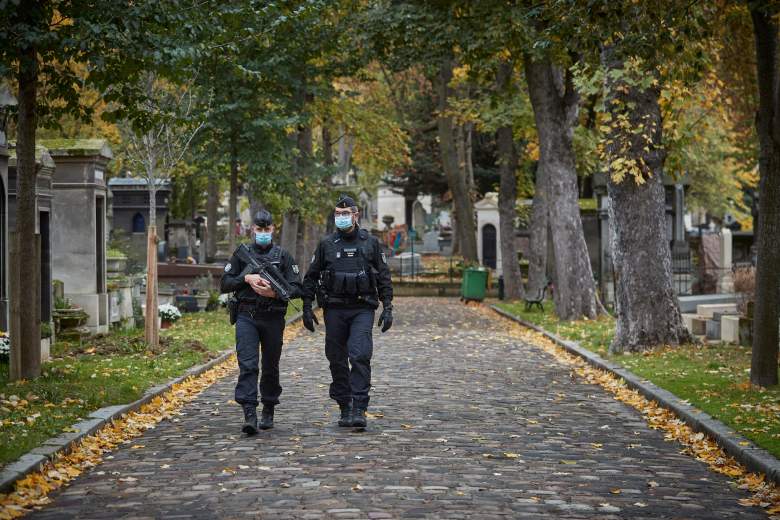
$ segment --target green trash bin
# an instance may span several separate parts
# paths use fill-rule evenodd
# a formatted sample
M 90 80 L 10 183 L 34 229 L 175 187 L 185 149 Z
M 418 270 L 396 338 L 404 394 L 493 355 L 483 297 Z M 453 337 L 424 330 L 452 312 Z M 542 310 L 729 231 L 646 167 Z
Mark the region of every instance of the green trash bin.
M 485 297 L 488 273 L 486 269 L 481 267 L 469 267 L 464 269 L 461 290 L 461 300 L 466 301 L 483 301 Z

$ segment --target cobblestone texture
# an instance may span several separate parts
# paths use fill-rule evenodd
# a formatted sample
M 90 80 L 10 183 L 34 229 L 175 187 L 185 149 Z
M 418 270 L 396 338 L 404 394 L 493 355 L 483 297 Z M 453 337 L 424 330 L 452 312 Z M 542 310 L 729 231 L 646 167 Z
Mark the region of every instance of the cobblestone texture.
M 502 334 L 489 318 L 450 299 L 399 299 L 395 306 L 396 321 L 389 334 L 375 334 L 373 413 L 377 415 L 363 434 L 334 426 L 337 408 L 327 397 L 329 374 L 324 356 L 324 334 L 321 327 L 312 335 L 306 333 L 285 347 L 282 362 L 282 403 L 276 411 L 276 428 L 250 438 L 240 434 L 240 409 L 231 402 L 234 381 L 229 377 L 216 384 L 184 409 L 184 415 L 174 422 L 165 422 L 116 452 L 108 460 L 53 496 L 52 504 L 32 514 L 30 518 L 166 518 L 373 518 L 599 518 L 603 519 L 686 518 L 767 518 L 760 510 L 739 506 L 738 499 L 748 495 L 734 488 L 731 481 L 680 452 L 680 445 L 663 441 L 663 434 L 649 429 L 639 414 L 595 386 L 585 384 L 545 353 Z

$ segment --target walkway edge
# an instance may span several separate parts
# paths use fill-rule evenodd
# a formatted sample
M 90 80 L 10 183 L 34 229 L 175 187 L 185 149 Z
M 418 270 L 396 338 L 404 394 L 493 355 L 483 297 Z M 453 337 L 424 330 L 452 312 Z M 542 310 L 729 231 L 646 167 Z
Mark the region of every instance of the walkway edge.
M 15 482 L 38 470 L 48 462 L 58 457 L 68 454 L 74 446 L 106 425 L 126 414 L 137 410 L 155 398 L 171 390 L 173 386 L 179 384 L 188 378 L 198 376 L 228 359 L 235 352 L 233 347 L 220 352 L 217 357 L 203 364 L 194 366 L 186 370 L 185 373 L 163 384 L 151 387 L 137 400 L 127 404 L 106 406 L 89 414 L 88 418 L 71 426 L 69 431 L 48 439 L 44 443 L 28 452 L 15 461 L 4 467 L 0 473 L 0 493 L 5 493 L 13 490 Z M 298 313 L 286 320 L 286 325 L 290 325 L 302 318 L 302 313 Z
M 768 480 L 780 485 L 780 461 L 771 454 L 718 420 L 685 402 L 674 394 L 657 386 L 651 382 L 641 378 L 632 372 L 617 364 L 613 363 L 582 347 L 576 342 L 565 340 L 532 323 L 526 321 L 494 305 L 490 305 L 491 309 L 500 315 L 517 323 L 538 332 L 568 352 L 582 358 L 589 364 L 612 374 L 624 380 L 629 387 L 637 391 L 645 397 L 670 410 L 693 429 L 708 435 L 727 453 L 743 464 L 750 470 L 764 474 Z

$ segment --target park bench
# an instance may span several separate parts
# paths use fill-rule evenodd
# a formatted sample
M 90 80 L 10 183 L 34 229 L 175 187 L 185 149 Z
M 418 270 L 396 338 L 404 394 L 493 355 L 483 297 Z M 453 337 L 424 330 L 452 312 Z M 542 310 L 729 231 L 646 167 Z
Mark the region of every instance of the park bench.
M 530 311 L 534 306 L 538 306 L 543 313 L 544 311 L 543 302 L 546 296 L 547 289 L 552 285 L 552 281 L 548 281 L 543 288 L 536 291 L 534 295 L 528 295 L 524 298 L 525 304 L 525 310 Z

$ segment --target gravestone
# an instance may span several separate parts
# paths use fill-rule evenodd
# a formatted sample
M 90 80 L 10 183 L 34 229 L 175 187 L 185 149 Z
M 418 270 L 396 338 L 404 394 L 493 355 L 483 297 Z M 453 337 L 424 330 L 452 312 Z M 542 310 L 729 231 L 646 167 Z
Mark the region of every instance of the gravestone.
M 732 270 L 732 233 L 730 229 L 723 227 L 720 233 L 720 269 L 718 279 L 718 293 L 732 293 L 734 289 Z
M 388 265 L 391 271 L 399 274 L 402 276 L 411 276 L 409 275 L 420 273 L 422 269 L 421 256 L 417 253 L 405 252 L 388 258 Z
M 739 316 L 735 315 L 726 315 L 721 317 L 721 341 L 726 343 L 739 344 Z
M 439 234 L 437 230 L 433 230 L 426 232 L 423 236 L 423 243 L 421 251 L 424 253 L 439 253 Z

